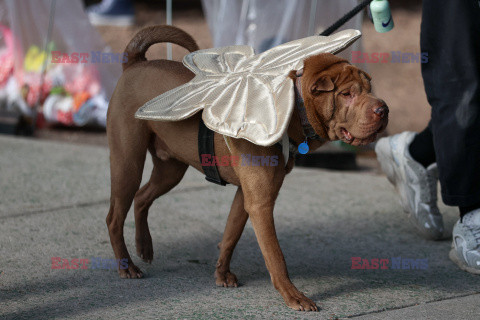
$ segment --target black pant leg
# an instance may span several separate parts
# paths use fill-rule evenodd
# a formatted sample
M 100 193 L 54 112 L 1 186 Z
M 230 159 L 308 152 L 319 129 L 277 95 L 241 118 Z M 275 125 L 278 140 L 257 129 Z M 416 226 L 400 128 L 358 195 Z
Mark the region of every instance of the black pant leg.
M 432 108 L 432 117 L 431 124 L 443 199 L 447 205 L 458 206 L 468 206 L 477 203 L 480 198 L 480 40 L 480 10 L 478 0 L 423 0 L 423 7 L 421 31 L 421 52 L 428 52 L 428 62 L 421 65 L 427 98 Z
M 430 165 L 436 162 L 436 157 L 434 145 L 433 140 L 433 134 L 431 128 L 431 122 L 423 131 L 422 131 L 415 136 L 409 147 L 410 154 L 413 159 L 421 164 L 426 168 Z

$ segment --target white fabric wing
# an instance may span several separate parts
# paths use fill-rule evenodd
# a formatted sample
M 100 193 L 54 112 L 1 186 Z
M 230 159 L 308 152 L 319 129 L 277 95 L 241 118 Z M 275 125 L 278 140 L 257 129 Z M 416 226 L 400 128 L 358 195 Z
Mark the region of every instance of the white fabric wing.
M 305 58 L 324 52 L 335 54 L 346 48 L 361 36 L 360 30 L 346 30 L 327 37 L 314 36 L 282 44 L 258 55 L 254 55 L 253 49 L 248 46 L 234 46 L 196 51 L 184 57 L 183 63 L 196 74 L 194 79 L 149 101 L 136 112 L 135 117 L 140 119 L 164 121 L 177 121 L 185 119 L 203 109 L 202 119 L 207 127 L 216 132 L 235 138 L 243 138 L 259 145 L 268 146 L 278 142 L 287 128 L 294 106 L 294 98 L 293 81 L 287 77 L 290 71 L 301 69 Z
M 235 46 L 230 46 L 218 48 L 199 50 L 184 57 L 184 65 L 188 67 L 193 72 L 198 75 L 204 72 L 205 74 L 212 75 L 216 73 L 228 73 L 237 71 L 238 64 L 255 55 L 252 47 L 243 45 L 237 45 Z

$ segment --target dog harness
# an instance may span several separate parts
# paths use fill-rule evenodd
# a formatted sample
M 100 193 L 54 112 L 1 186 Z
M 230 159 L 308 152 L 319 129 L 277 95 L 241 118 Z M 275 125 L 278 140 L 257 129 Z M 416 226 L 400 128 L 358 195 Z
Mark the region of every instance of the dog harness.
M 217 165 L 203 165 L 203 157 L 208 154 L 212 159 L 215 155 L 214 144 L 214 131 L 210 130 L 200 118 L 198 136 L 198 149 L 200 162 L 202 163 L 202 168 L 204 172 L 206 180 L 213 183 L 224 186 L 229 183 L 220 177 Z M 281 149 L 283 154 L 286 167 L 289 157 L 294 157 L 296 153 L 296 148 L 293 141 L 289 139 L 288 134 L 285 133 L 281 142 L 276 143 L 275 146 Z M 228 140 L 229 136 L 223 136 L 230 153 L 231 149 Z
M 207 127 L 205 125 L 201 118 L 199 123 L 198 140 L 198 148 L 200 161 L 202 164 L 202 168 L 206 177 L 205 177 L 207 181 L 224 186 L 228 183 L 221 178 L 216 165 L 203 165 L 202 157 L 207 154 L 212 156 L 212 160 L 215 155 L 214 146 L 214 132 Z

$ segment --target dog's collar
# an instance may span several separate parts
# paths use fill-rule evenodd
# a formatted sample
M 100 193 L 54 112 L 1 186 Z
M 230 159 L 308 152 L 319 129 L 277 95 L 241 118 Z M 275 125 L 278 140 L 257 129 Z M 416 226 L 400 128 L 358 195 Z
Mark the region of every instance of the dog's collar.
M 304 101 L 302 97 L 301 77 L 303 74 L 302 70 L 297 72 L 297 76 L 294 87 L 295 91 L 295 105 L 300 117 L 302 128 L 306 139 L 323 141 L 327 141 L 325 139 L 317 134 L 308 120 L 306 111 Z

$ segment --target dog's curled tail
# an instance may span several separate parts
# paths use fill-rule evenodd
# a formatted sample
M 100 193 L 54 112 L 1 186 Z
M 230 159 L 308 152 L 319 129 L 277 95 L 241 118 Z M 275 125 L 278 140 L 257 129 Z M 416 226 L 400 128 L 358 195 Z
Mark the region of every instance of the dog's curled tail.
M 135 63 L 146 60 L 145 54 L 149 47 L 157 43 L 168 42 L 180 45 L 191 52 L 199 50 L 199 48 L 194 39 L 186 32 L 176 27 L 164 25 L 159 25 L 155 26 L 147 27 L 138 32 L 128 44 L 125 50 L 125 54 L 128 60 L 122 64 L 124 70 Z

